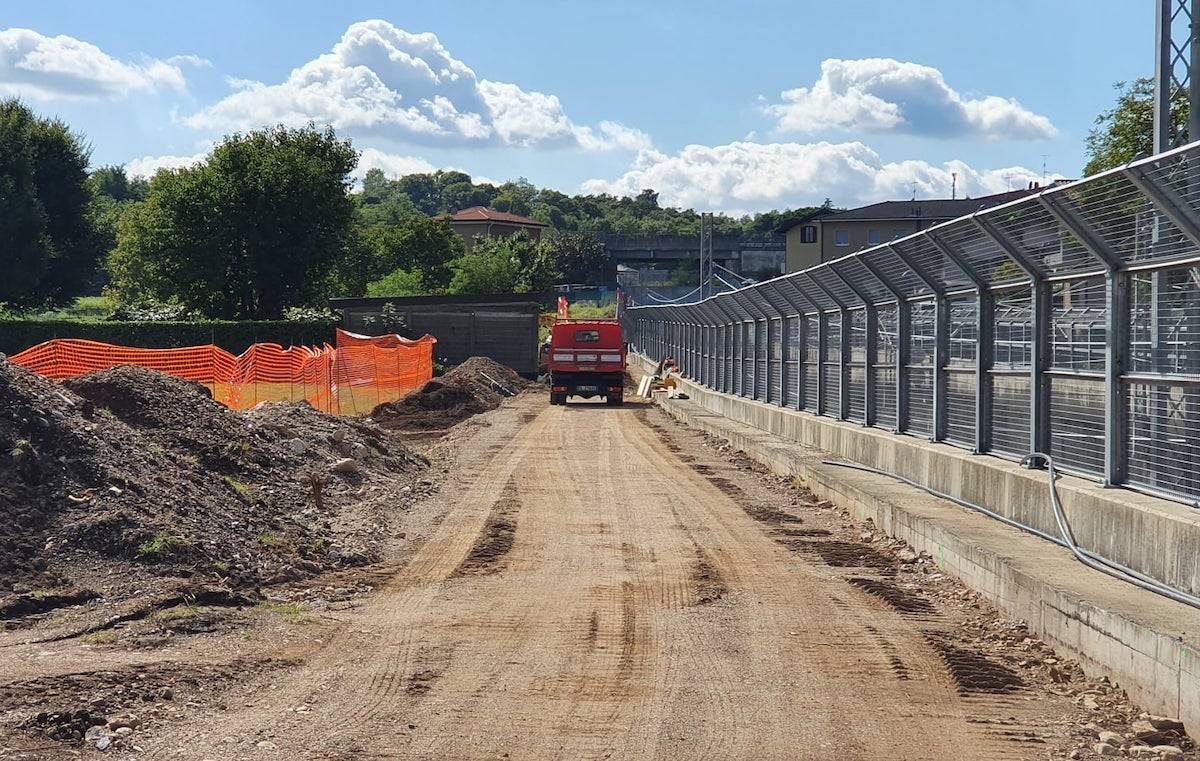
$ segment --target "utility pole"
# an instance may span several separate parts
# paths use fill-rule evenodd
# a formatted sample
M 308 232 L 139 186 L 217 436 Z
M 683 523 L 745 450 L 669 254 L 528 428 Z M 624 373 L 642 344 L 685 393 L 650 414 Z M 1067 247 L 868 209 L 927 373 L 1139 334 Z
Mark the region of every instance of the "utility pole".
M 712 212 L 702 212 L 700 216 L 699 263 L 699 301 L 713 295 L 712 283 L 713 273 L 713 229 L 714 221 Z

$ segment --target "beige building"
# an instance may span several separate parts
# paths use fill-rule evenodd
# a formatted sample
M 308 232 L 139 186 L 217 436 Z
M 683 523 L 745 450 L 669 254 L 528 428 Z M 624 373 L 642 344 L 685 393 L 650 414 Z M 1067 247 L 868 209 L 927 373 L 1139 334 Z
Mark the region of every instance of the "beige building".
M 972 199 L 941 199 L 882 202 L 854 209 L 821 211 L 799 220 L 786 229 L 786 270 L 793 272 L 926 229 L 931 226 L 1038 192 L 1041 188 L 1031 188 Z
M 462 209 L 451 216 L 451 227 L 462 238 L 469 250 L 477 237 L 508 237 L 523 230 L 534 240 L 538 240 L 548 227 L 545 223 L 523 216 L 479 206 Z

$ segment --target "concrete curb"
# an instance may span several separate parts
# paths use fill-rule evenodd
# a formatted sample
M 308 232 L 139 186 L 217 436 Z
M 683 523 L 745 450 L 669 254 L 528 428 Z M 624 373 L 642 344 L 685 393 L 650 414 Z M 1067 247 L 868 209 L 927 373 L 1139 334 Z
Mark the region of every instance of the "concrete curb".
M 657 393 L 654 401 L 676 420 L 724 440 L 778 474 L 801 477 L 815 494 L 849 510 L 859 521 L 872 520 L 879 529 L 934 557 L 940 567 L 989 599 L 1007 615 L 1023 621 L 1047 643 L 1079 660 L 1089 673 L 1107 675 L 1148 711 L 1181 719 L 1195 737 L 1200 731 L 1200 612 L 1131 586 L 1081 565 L 1065 549 L 887 477 L 821 464 L 830 454 L 709 411 L 691 400 L 669 400 Z M 715 393 L 684 380 L 680 388 L 686 392 Z

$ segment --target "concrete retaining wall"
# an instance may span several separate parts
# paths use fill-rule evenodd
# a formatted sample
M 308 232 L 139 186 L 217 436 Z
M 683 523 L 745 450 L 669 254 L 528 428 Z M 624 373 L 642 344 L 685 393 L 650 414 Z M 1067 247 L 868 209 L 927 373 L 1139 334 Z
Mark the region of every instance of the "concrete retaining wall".
M 713 391 L 684 379 L 685 390 L 700 407 L 736 421 L 842 458 L 904 476 L 941 492 L 981 505 L 1052 535 L 1058 534 L 1050 506 L 1046 471 L 1026 469 L 1010 461 L 986 455 L 975 455 L 956 447 L 819 416 Z M 1105 488 L 1081 478 L 1063 475 L 1059 482 L 1059 495 L 1078 544 L 1175 587 L 1200 595 L 1200 514 L 1189 506 L 1119 488 Z
M 722 438 L 778 474 L 802 477 L 815 494 L 848 509 L 861 521 L 869 519 L 882 530 L 933 556 L 942 568 L 988 598 L 1008 615 L 1021 620 L 1052 646 L 1077 658 L 1090 673 L 1107 675 L 1150 711 L 1183 719 L 1194 737 L 1200 733 L 1200 612 L 1086 568 L 1061 547 L 1006 526 L 993 519 L 937 499 L 893 479 L 823 464 L 826 457 L 859 461 L 906 476 L 1052 532 L 1045 475 L 996 458 L 975 456 L 951 447 L 813 416 L 713 392 L 685 380 L 681 385 L 690 401 L 657 400 L 670 415 L 696 428 Z M 1081 479 L 1063 477 L 1059 489 L 1079 542 L 1136 567 L 1153 568 L 1164 576 L 1193 587 L 1197 581 L 1195 542 L 1200 540 L 1200 528 L 1184 506 L 1132 493 L 1096 487 Z

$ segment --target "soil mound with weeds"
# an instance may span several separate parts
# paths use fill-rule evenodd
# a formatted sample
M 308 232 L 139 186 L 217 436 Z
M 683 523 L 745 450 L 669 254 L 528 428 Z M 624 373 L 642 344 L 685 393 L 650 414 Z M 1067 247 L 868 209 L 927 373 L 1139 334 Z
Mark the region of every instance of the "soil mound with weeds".
M 488 357 L 472 357 L 452 369 L 444 375 L 429 381 L 417 390 L 400 400 L 380 405 L 372 411 L 371 418 L 383 428 L 395 430 L 424 431 L 446 429 L 466 419 L 499 406 L 502 401 L 528 387 L 531 383 L 511 369 Z
M 211 585 L 248 590 L 262 584 L 300 579 L 331 568 L 367 563 L 377 557 L 383 531 L 405 504 L 396 495 L 423 472 L 426 462 L 372 422 L 329 416 L 303 403 L 265 403 L 247 412 L 235 412 L 210 399 L 204 387 L 142 368 L 119 367 L 58 384 L 0 358 L 0 621 L 95 597 L 111 602 Z
M 158 437 L 169 439 L 174 447 L 185 450 L 208 466 L 218 468 L 234 464 L 229 456 L 231 443 L 245 440 L 249 434 L 247 421 L 238 413 L 213 401 L 211 392 L 202 384 L 181 379 L 138 366 L 123 365 L 63 381 L 63 385 L 85 399 L 92 409 L 103 409 L 130 426 L 151 431 Z

